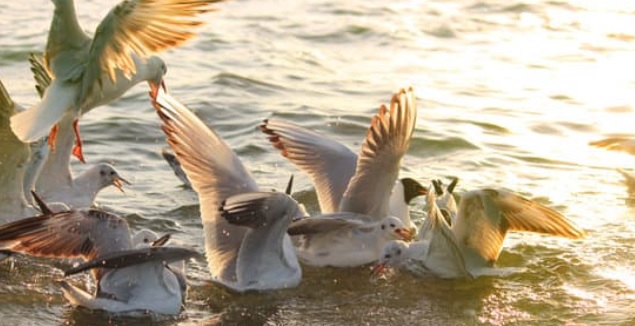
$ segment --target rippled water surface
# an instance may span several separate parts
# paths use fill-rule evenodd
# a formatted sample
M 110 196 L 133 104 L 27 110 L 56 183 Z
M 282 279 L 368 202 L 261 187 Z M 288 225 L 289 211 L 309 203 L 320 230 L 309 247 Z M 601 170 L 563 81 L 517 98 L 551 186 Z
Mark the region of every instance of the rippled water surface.
M 526 234 L 509 235 L 498 263 L 504 273 L 471 281 L 415 278 L 403 273 L 373 284 L 368 278 L 368 267 L 349 270 L 306 268 L 299 288 L 262 294 L 234 295 L 212 284 L 204 260 L 191 261 L 188 275 L 191 286 L 184 312 L 177 318 L 158 321 L 123 319 L 69 307 L 56 283 L 63 273 L 46 261 L 17 259 L 11 264 L 0 264 L 0 325 L 98 325 L 102 324 L 229 325 L 396 325 L 405 323 L 447 325 L 499 324 L 631 324 L 635 322 L 635 212 L 616 167 L 633 168 L 635 157 L 589 147 L 587 142 L 611 135 L 633 135 L 635 116 L 635 5 L 630 1 L 438 1 L 249 1 L 222 2 L 219 11 L 205 15 L 208 22 L 195 40 L 162 55 L 169 66 L 167 83 L 174 94 L 230 143 L 264 188 L 283 188 L 291 171 L 296 173 L 296 189 L 315 207 L 310 181 L 274 151 L 255 127 L 265 117 L 285 118 L 327 134 L 357 149 L 371 115 L 400 86 L 414 85 L 418 94 L 419 118 L 415 135 L 401 174 L 421 179 L 460 176 L 460 191 L 486 186 L 507 187 L 555 208 L 586 229 L 589 237 L 576 241 Z M 123 195 L 112 188 L 101 193 L 97 201 L 101 208 L 124 215 L 135 229 L 142 227 L 172 233 L 177 240 L 202 249 L 203 242 L 196 195 L 181 186 L 159 154 L 165 144 L 158 119 L 148 102 L 146 85 L 139 85 L 116 103 L 92 111 L 81 120 L 88 163 L 111 162 L 132 184 Z M 54 5 L 48 0 L 24 0 L 0 2 L 0 77 L 16 100 L 25 106 L 37 101 L 27 61 L 29 52 L 42 51 Z M 116 1 L 78 1 L 77 8 L 82 25 L 90 32 Z M 422 199 L 412 206 L 417 222 L 421 222 Z M 75 172 L 86 168 L 73 162 Z

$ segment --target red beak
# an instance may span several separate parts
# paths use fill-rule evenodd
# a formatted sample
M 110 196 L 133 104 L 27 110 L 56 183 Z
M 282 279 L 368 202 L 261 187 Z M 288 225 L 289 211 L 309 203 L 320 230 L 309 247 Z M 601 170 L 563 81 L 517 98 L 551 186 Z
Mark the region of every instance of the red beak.
M 153 100 L 157 100 L 156 99 L 158 95 L 160 87 L 166 93 L 168 92 L 167 89 L 166 85 L 163 79 L 162 81 L 158 84 L 157 84 L 153 82 L 148 82 L 150 89 L 150 95 Z
M 124 183 L 128 185 L 132 184 L 131 183 L 124 179 L 120 177 L 115 177 L 113 180 L 113 185 L 123 193 L 125 193 L 123 189 L 123 185 Z
M 386 268 L 386 264 L 384 263 L 380 263 L 376 265 L 375 265 L 371 271 L 370 276 L 374 278 L 380 276 L 384 272 Z
M 408 229 L 404 228 L 399 228 L 395 230 L 395 233 L 403 240 L 408 242 L 412 240 L 413 236 L 412 232 Z

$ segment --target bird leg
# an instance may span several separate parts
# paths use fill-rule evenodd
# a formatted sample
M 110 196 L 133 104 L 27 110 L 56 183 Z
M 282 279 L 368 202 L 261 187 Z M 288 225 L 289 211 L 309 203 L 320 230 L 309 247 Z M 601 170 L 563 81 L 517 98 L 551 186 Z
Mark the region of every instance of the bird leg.
M 56 140 L 59 129 L 59 125 L 57 124 L 55 124 L 51 129 L 47 142 L 51 152 L 55 152 Z
M 75 143 L 72 152 L 73 155 L 77 157 L 80 161 L 81 162 L 85 164 L 86 163 L 83 155 L 83 151 L 82 149 L 83 147 L 78 124 L 79 119 L 75 119 L 73 122 L 73 128 L 75 135 Z

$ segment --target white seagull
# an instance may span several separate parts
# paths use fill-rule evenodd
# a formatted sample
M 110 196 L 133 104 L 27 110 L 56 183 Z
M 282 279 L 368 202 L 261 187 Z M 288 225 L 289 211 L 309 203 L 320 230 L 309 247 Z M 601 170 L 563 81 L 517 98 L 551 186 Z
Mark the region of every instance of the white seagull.
M 419 275 L 433 275 L 444 278 L 473 277 L 483 274 L 493 267 L 501 251 L 506 234 L 510 231 L 540 233 L 575 239 L 583 238 L 586 233 L 556 211 L 541 204 L 504 190 L 484 189 L 467 192 L 461 196 L 456 223 L 450 228 L 436 204 L 435 191 L 428 192 L 429 218 L 433 221 L 418 233 L 422 240 L 409 244 L 401 242 L 389 242 L 384 248 L 378 264 L 374 269 L 374 274 L 378 274 L 387 266 L 396 266 L 405 268 Z
M 97 210 L 74 210 L 57 213 L 53 213 L 42 203 L 43 215 L 24 219 L 0 226 L 0 244 L 5 245 L 8 250 L 38 257 L 65 259 L 80 258 L 87 262 L 64 272 L 68 275 L 91 269 L 95 278 L 96 288 L 94 296 L 64 281 L 61 282 L 63 294 L 71 304 L 95 310 L 102 310 L 114 313 L 138 313 L 177 314 L 181 311 L 186 289 L 186 284 L 182 271 L 174 270 L 165 264 L 175 261 L 181 261 L 198 254 L 191 249 L 179 247 L 148 247 L 140 243 L 133 242 L 127 222 L 117 215 Z M 141 241 L 149 235 L 144 231 L 135 241 Z
M 130 185 L 130 182 L 120 176 L 116 169 L 111 165 L 107 163 L 100 163 L 92 166 L 75 177 L 67 177 L 64 182 L 59 182 L 59 188 L 55 189 L 45 188 L 36 186 L 37 191 L 42 191 L 41 197 L 48 202 L 57 202 L 65 204 L 71 208 L 81 209 L 92 207 L 98 193 L 103 189 L 112 185 L 124 193 L 123 184 Z M 43 181 L 56 177 L 60 179 L 61 175 L 51 175 L 46 167 L 41 174 L 37 185 L 44 184 L 50 184 Z
M 301 279 L 301 270 L 290 238 L 285 232 L 291 219 L 278 215 L 275 221 L 266 219 L 264 224 L 261 220 L 243 225 L 236 221 L 229 222 L 222 217 L 219 208 L 224 202 L 226 209 L 236 200 L 253 195 L 246 194 L 259 191 L 256 182 L 233 151 L 212 129 L 207 126 L 187 108 L 162 90 L 160 90 L 153 104 L 163 122 L 162 129 L 167 134 L 167 141 L 181 164 L 199 198 L 201 216 L 205 240 L 206 255 L 213 281 L 237 292 L 252 290 L 265 290 L 294 287 L 298 285 Z M 241 195 L 233 199 L 229 198 L 235 195 Z
M 163 61 L 152 54 L 178 45 L 194 36 L 192 29 L 203 22 L 194 18 L 200 14 L 214 9 L 211 5 L 218 0 L 126 0 L 114 7 L 99 24 L 92 39 L 79 27 L 73 0 L 53 0 L 55 7 L 45 51 L 45 63 L 53 78 L 51 86 L 47 89 L 41 102 L 29 109 L 11 118 L 11 127 L 19 139 L 25 142 L 37 141 L 50 131 L 49 141 L 53 146 L 56 142 L 56 124 L 66 115 L 71 116 L 76 138 L 76 146 L 73 152 L 83 163 L 82 144 L 77 122 L 80 117 L 93 108 L 114 101 L 139 82 L 148 81 L 153 93 L 161 86 L 166 67 Z
M 401 220 L 391 216 L 377 222 L 367 216 L 348 212 L 342 212 L 308 217 L 292 222 L 287 233 L 292 236 L 297 254 L 301 262 L 311 266 L 356 267 L 377 261 L 383 247 L 389 240 L 401 240 L 410 241 L 412 237 L 411 230 L 403 224 Z M 271 203 L 272 206 L 280 203 Z
M 310 176 L 315 187 L 322 213 L 349 212 L 367 215 L 378 221 L 390 215 L 398 217 L 409 227 L 414 227 L 409 215 L 408 204 L 412 198 L 426 193 L 427 189 L 413 179 L 405 178 L 397 181 L 401 161 L 409 146 L 411 137 L 415 127 L 417 113 L 414 92 L 411 88 L 407 90 L 403 89 L 393 96 L 389 109 L 383 104 L 372 120 L 358 156 L 344 145 L 330 138 L 289 122 L 272 119 L 265 120 L 260 128 L 268 137 L 273 146 L 279 150 L 283 156 Z

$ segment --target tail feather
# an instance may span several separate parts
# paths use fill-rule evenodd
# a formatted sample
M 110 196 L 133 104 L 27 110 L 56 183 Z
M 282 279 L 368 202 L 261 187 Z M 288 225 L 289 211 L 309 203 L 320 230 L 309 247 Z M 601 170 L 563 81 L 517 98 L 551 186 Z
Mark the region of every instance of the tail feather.
M 129 305 L 124 302 L 103 298 L 97 298 L 81 289 L 71 285 L 65 281 L 60 281 L 63 295 L 73 306 L 81 306 L 93 310 L 102 310 L 115 313 L 133 310 Z
M 20 140 L 24 142 L 33 142 L 47 135 L 51 128 L 63 117 L 67 110 L 73 103 L 76 90 L 72 85 L 62 85 L 54 83 L 47 89 L 41 102 L 30 108 L 11 117 L 11 127 L 13 131 Z

